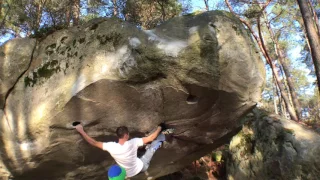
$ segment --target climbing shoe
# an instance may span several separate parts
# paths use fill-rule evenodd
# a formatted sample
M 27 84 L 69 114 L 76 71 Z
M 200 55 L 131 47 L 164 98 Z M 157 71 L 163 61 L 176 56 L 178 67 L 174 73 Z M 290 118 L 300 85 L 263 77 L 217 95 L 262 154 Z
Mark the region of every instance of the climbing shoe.
M 169 128 L 164 130 L 161 132 L 161 133 L 165 135 L 173 134 L 175 129 L 171 128 Z

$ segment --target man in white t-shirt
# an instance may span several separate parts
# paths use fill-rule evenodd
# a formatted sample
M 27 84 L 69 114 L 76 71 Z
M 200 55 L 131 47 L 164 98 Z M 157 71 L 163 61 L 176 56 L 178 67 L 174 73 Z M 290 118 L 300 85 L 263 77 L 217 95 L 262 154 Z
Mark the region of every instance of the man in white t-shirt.
M 161 123 L 153 133 L 146 137 L 140 138 L 134 138 L 129 141 L 129 132 L 127 127 L 123 126 L 117 128 L 116 133 L 119 139 L 118 142 L 99 142 L 88 136 L 84 130 L 82 124 L 76 125 L 76 129 L 83 137 L 88 143 L 105 151 L 108 151 L 115 160 L 119 166 L 123 167 L 126 171 L 127 177 L 131 177 L 136 175 L 141 172 L 145 172 L 148 168 L 152 157 L 156 150 L 160 147 L 162 142 L 165 141 L 165 135 L 159 132 L 165 129 L 165 124 Z M 142 146 L 148 143 L 152 142 L 151 144 L 143 156 L 140 158 L 137 157 L 137 153 L 138 147 Z

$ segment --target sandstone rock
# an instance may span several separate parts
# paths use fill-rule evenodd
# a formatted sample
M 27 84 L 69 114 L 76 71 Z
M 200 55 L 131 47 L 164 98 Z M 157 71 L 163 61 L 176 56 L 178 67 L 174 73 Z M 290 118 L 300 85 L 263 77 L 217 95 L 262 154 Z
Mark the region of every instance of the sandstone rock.
M 313 131 L 304 127 L 300 124 L 272 115 L 272 117 L 257 109 L 255 109 L 256 118 L 251 118 L 244 127 L 246 129 L 250 129 L 252 133 L 242 131 L 232 139 L 229 149 L 230 149 L 230 157 L 228 158 L 227 169 L 228 179 L 240 180 L 253 179 L 260 179 L 264 180 L 275 179 L 318 179 L 320 171 L 320 136 Z
M 254 44 L 248 33 L 240 22 L 227 12 L 215 11 L 193 16 L 185 16 L 173 19 L 151 31 L 141 31 L 134 26 L 116 19 L 96 19 L 81 26 L 55 32 L 40 42 L 35 50 L 31 65 L 26 74 L 21 77 L 8 97 L 0 130 L 2 134 L 0 144 L 1 159 L 15 179 L 88 179 L 106 179 L 106 168 L 114 162 L 108 153 L 88 145 L 72 127 L 72 122 L 81 121 L 89 135 L 101 141 L 115 140 L 115 128 L 120 125 L 127 125 L 131 131 L 131 136 L 142 136 L 152 130 L 158 123 L 165 121 L 177 131 L 172 140 L 156 153 L 149 170 L 150 176 L 155 178 L 175 171 L 224 143 L 239 130 L 238 119 L 255 106 L 260 97 L 264 82 L 265 71 L 263 63 L 256 52 Z M 142 174 L 135 179 L 144 179 L 146 175 Z
M 0 162 L 0 179 L 8 179 L 10 175 L 10 173 L 7 168 L 7 166 L 6 166 L 4 161 L 3 160 L 2 156 L 1 155 Z M 0 110 L 0 120 L 3 120 L 3 112 L 4 111 Z M 8 123 L 6 122 L 0 121 L 3 123 L 0 125 L 3 125 L 4 123 Z M 1 138 L 3 134 L 1 132 L 0 136 Z
M 2 108 L 4 104 L 4 100 L 7 93 L 9 89 L 13 87 L 18 78 L 23 72 L 27 70 L 29 64 L 32 58 L 32 54 L 35 47 L 36 43 L 35 39 L 30 39 L 26 38 L 24 39 L 15 39 L 10 41 L 6 43 L 0 47 L 0 68 L 1 66 L 0 73 L 0 108 Z

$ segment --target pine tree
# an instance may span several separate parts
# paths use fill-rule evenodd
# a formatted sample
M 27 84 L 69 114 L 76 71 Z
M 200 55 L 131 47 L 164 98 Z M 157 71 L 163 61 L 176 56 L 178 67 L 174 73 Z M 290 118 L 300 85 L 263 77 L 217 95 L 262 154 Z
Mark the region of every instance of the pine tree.
M 308 5 L 308 0 L 297 0 L 298 4 L 300 8 L 301 14 L 303 18 L 304 26 L 305 24 L 306 33 L 308 40 L 310 44 L 310 48 L 314 65 L 317 79 L 318 88 L 320 94 L 320 35 L 319 35 L 315 25 L 315 24 L 319 23 L 314 21 L 312 11 L 313 7 Z

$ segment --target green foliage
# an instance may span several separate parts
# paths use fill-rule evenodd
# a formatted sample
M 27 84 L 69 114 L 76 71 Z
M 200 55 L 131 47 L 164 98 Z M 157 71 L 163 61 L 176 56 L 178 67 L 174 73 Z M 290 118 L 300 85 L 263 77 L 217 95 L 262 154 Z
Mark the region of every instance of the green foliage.
M 275 86 L 274 88 L 274 83 L 272 79 L 272 77 L 268 77 L 270 78 L 266 79 L 266 85 L 264 90 L 262 94 L 262 98 L 261 103 L 264 109 L 270 112 L 274 112 L 274 101 L 277 100 L 277 95 L 275 91 L 276 91 Z
M 262 12 L 261 13 L 261 9 L 258 5 L 254 5 L 252 6 L 251 6 L 246 10 L 245 11 L 243 14 L 244 16 L 250 19 L 253 18 L 257 18 Z
M 304 113 L 305 111 L 304 118 L 305 118 L 307 123 L 313 126 L 316 125 L 320 126 L 320 97 L 317 88 L 314 88 L 314 92 L 312 95 L 308 95 L 306 94 L 303 96 L 301 96 L 300 101 L 301 101 L 304 108 Z
M 82 21 L 83 22 L 87 22 L 95 18 L 98 18 L 100 16 L 97 14 L 89 14 L 82 16 L 81 22 Z
M 63 24 L 60 24 L 62 25 L 48 27 L 46 26 L 42 27 L 34 32 L 34 34 L 32 34 L 31 33 L 30 38 L 36 38 L 40 39 L 44 38 L 49 35 L 53 33 L 58 30 L 60 30 L 66 28 L 67 28 L 67 26 Z
M 197 10 L 192 13 L 188 14 L 189 15 L 190 15 L 194 16 L 202 13 L 205 12 L 201 10 Z
M 8 15 L 1 16 L 2 23 L 1 33 L 5 36 L 9 34 L 15 37 L 24 36 L 31 36 L 29 35 L 37 36 L 41 36 L 51 29 L 60 29 L 59 27 L 63 24 L 65 24 L 65 10 L 68 5 L 68 1 L 64 0 L 57 0 L 53 1 L 47 0 L 27 0 L 23 1 L 17 0 L 9 0 L 4 2 L 5 7 L 1 12 Z
M 283 128 L 283 131 L 286 133 L 294 135 L 295 134 L 293 129 L 285 128 Z
M 224 152 L 217 150 L 219 151 L 213 151 L 212 155 L 212 159 L 217 162 L 221 162 L 222 161 L 223 153 Z
M 134 23 L 140 26 L 145 29 L 151 29 L 165 21 L 169 19 L 180 15 L 182 12 L 183 7 L 182 6 L 177 0 L 128 0 L 125 8 L 122 13 L 126 16 L 126 20 L 130 22 Z
M 6 36 L 10 35 L 13 37 L 28 36 L 40 38 L 46 36 L 54 31 L 74 25 L 76 22 L 83 23 L 95 18 L 106 16 L 114 16 L 133 23 L 146 29 L 150 29 L 163 22 L 169 19 L 189 12 L 191 7 L 191 3 L 190 0 L 117 0 L 110 1 L 108 0 L 80 0 L 80 4 L 76 6 L 77 0 L 9 0 L 5 1 L 0 1 L 0 7 L 1 11 L 0 15 L 1 31 L 2 36 Z M 80 19 L 77 19 L 77 13 L 80 13 Z
M 308 79 L 305 71 L 298 69 L 292 69 L 291 71 L 293 79 L 295 84 L 298 88 L 297 89 L 299 94 L 303 95 L 305 94 L 304 91 L 306 89 L 310 86 L 310 82 L 309 84 Z

